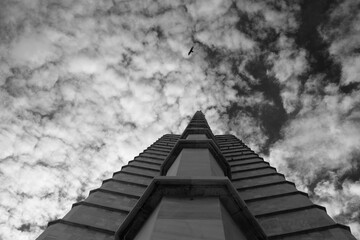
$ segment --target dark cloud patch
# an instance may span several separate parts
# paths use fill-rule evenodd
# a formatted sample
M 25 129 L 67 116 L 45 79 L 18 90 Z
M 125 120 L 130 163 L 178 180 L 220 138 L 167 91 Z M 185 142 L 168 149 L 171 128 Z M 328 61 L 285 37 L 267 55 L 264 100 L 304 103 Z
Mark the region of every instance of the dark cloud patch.
M 310 65 L 309 74 L 326 73 L 325 82 L 338 83 L 340 82 L 341 74 L 341 66 L 330 57 L 329 49 L 330 43 L 324 40 L 320 34 L 319 29 L 321 27 L 329 20 L 329 10 L 335 6 L 340 1 L 334 0 L 330 1 L 326 0 L 310 1 L 312 0 L 305 0 L 301 2 L 300 24 L 299 29 L 296 34 L 295 39 L 298 46 L 303 47 L 309 52 L 309 61 Z
M 207 63 L 209 64 L 209 68 L 214 68 L 218 67 L 221 62 L 225 60 L 223 59 L 226 58 L 227 53 L 222 50 L 211 45 L 210 46 L 202 44 L 201 42 L 195 41 L 194 42 L 194 43 L 199 45 L 204 52 L 205 52 L 206 56 L 205 58 Z
M 237 23 L 236 22 L 236 27 L 239 31 L 244 32 L 248 36 L 259 44 L 259 48 L 263 51 L 273 51 L 273 44 L 278 38 L 280 34 L 273 28 L 265 27 L 263 23 L 265 21 L 264 17 L 260 12 L 256 13 L 250 14 L 239 9 L 237 13 L 238 13 L 239 19 Z
M 269 154 L 269 146 L 281 138 L 280 130 L 285 122 L 287 121 L 287 116 L 286 112 L 283 107 L 282 100 L 280 93 L 280 87 L 275 78 L 271 77 L 267 73 L 270 67 L 263 56 L 258 58 L 248 62 L 245 68 L 249 74 L 251 74 L 254 78 L 258 80 L 257 84 L 250 84 L 252 90 L 262 92 L 267 100 L 274 104 L 265 104 L 261 106 L 260 111 L 257 117 L 259 118 L 265 130 L 265 133 L 269 136 L 269 140 L 263 148 L 264 154 Z
M 29 223 L 25 224 L 22 224 L 20 227 L 16 228 L 20 231 L 25 232 L 30 232 L 31 228 L 31 224 Z
M 86 196 L 82 195 L 80 195 L 76 198 L 76 202 L 79 202 L 85 200 Z
M 150 30 L 155 32 L 159 40 L 160 41 L 165 39 L 165 35 L 163 29 L 159 26 L 155 26 L 151 28 L 150 29 Z
M 340 89 L 342 93 L 348 94 L 354 92 L 358 92 L 356 91 L 360 90 L 360 83 L 358 82 L 354 82 L 346 85 L 339 86 L 341 87 L 338 89 Z
M 45 112 L 45 113 L 39 111 L 35 111 L 29 110 L 29 112 L 35 116 L 39 116 L 41 120 L 49 120 L 51 121 L 54 117 L 56 113 L 56 111 Z
M 132 61 L 132 59 L 131 54 L 129 54 L 123 53 L 122 56 L 121 64 L 125 67 L 129 67 L 131 65 Z
M 260 40 L 259 36 L 256 34 L 258 30 L 257 27 L 257 25 L 260 20 L 261 16 L 259 13 L 255 14 L 252 16 L 246 12 L 242 11 L 239 9 L 237 9 L 237 13 L 239 17 L 239 19 L 237 23 L 236 22 L 236 27 L 239 31 L 243 32 L 253 39 L 257 39 L 257 41 Z
M 53 197 L 55 193 L 53 192 L 47 192 L 49 193 L 44 193 L 43 197 L 42 195 L 41 198 L 44 199 Z
M 360 152 L 355 152 L 352 154 L 352 158 L 350 159 L 350 163 L 352 166 L 352 168 L 342 173 L 339 177 L 339 181 L 341 184 L 346 181 L 350 181 L 355 182 L 360 180 Z

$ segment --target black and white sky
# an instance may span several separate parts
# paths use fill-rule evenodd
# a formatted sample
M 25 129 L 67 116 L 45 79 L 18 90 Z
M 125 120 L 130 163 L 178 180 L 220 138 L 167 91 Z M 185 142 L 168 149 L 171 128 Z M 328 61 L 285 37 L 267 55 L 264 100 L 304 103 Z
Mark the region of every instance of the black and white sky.
M 50 220 L 60 218 L 71 208 L 71 204 L 85 198 L 91 189 L 99 187 L 101 183 L 163 134 L 168 133 L 181 133 L 196 110 L 202 110 L 215 134 L 231 133 L 236 135 L 295 183 L 299 190 L 307 192 L 315 203 L 325 206 L 329 214 L 338 222 L 349 225 L 354 235 L 360 240 L 360 2 L 356 0 L 201 0 L 197 1 L 113 0 L 0 0 L 0 240 L 30 240 L 38 236 Z M 188 52 L 193 45 L 195 52 L 188 57 Z

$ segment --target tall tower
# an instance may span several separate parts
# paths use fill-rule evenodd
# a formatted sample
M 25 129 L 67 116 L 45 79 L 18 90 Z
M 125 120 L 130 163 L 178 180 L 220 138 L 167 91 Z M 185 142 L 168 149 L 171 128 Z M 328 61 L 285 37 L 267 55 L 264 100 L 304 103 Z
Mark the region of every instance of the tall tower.
M 197 111 L 181 135 L 169 134 L 163 136 L 131 161 L 119 171 L 114 173 L 112 178 L 105 180 L 100 188 L 92 190 L 86 200 L 74 204 L 71 210 L 61 219 L 50 222 L 46 230 L 39 236 L 37 240 L 120 240 L 124 239 L 147 240 L 197 239 L 256 240 L 264 239 L 301 240 L 319 239 L 336 240 L 355 240 L 347 226 L 335 223 L 327 214 L 325 208 L 311 202 L 306 193 L 298 191 L 293 183 L 289 181 L 233 135 L 218 135 L 214 136 L 203 114 Z

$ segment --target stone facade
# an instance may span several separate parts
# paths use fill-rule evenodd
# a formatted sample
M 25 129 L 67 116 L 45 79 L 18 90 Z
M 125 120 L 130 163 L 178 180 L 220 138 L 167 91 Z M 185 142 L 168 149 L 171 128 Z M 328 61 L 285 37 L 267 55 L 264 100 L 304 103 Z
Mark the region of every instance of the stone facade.
M 168 134 L 163 136 L 131 161 L 119 171 L 114 173 L 112 178 L 105 180 L 100 188 L 92 190 L 86 200 L 74 204 L 71 210 L 61 219 L 50 222 L 47 229 L 36 239 L 41 240 L 62 240 L 159 239 L 268 239 L 301 240 L 322 239 L 335 240 L 355 240 L 348 227 L 334 222 L 327 214 L 325 208 L 312 203 L 306 193 L 298 191 L 293 183 L 289 181 L 233 135 L 213 135 L 206 120 L 201 112 L 197 112 L 192 119 L 182 135 Z

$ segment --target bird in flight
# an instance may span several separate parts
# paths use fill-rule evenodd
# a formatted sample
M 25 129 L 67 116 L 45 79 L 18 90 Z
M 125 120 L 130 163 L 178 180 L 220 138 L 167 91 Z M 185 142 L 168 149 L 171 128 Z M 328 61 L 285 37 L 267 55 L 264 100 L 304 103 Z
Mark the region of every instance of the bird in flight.
M 194 46 L 192 46 L 188 54 L 189 55 L 193 52 L 195 52 L 193 50 Z

